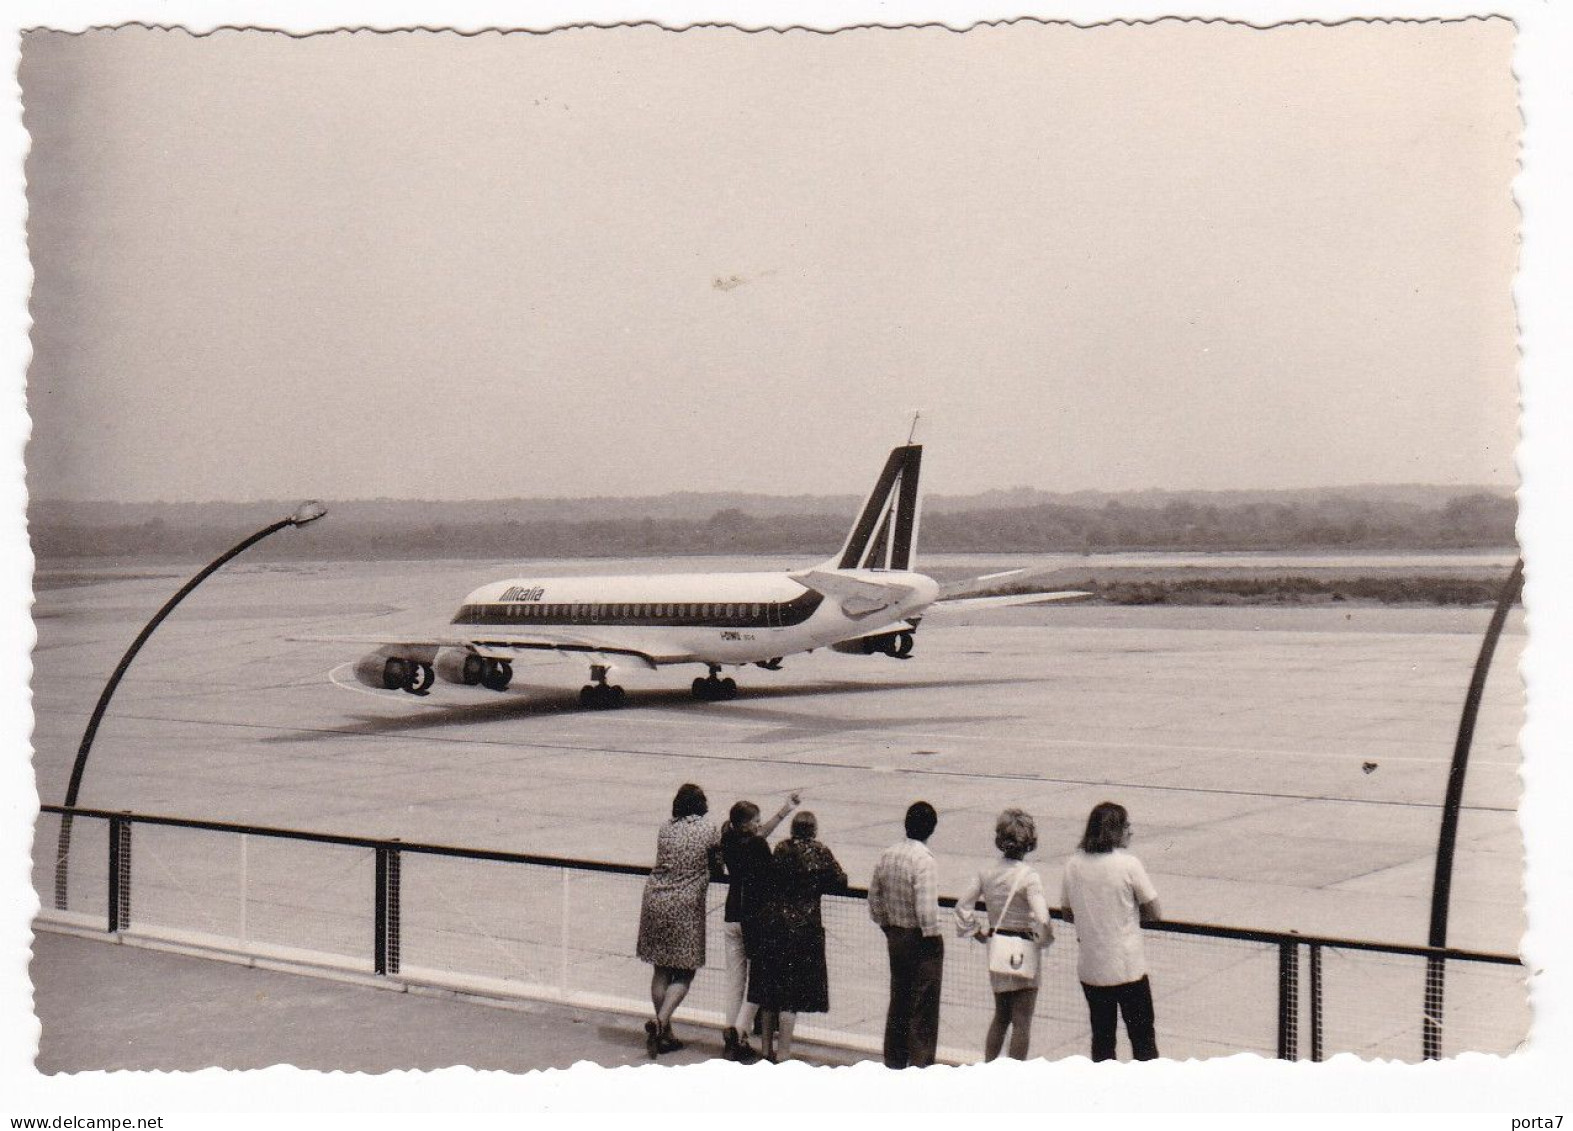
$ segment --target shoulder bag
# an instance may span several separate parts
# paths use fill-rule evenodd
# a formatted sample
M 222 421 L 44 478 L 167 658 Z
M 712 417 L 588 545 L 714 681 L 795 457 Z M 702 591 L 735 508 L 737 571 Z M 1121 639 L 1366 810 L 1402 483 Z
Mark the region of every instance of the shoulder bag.
M 1013 977 L 1026 981 L 1036 981 L 1040 967 L 1040 950 L 1034 939 L 1000 934 L 992 929 L 987 939 L 988 969 L 991 974 Z M 1016 876 L 1006 900 L 1000 911 L 998 922 L 1003 922 L 1011 902 L 1016 894 L 1028 866 L 1023 862 L 1018 868 Z

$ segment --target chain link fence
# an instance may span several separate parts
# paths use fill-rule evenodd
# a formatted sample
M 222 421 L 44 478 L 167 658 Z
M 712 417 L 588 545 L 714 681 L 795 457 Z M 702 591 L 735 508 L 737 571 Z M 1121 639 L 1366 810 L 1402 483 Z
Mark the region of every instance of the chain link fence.
M 633 956 L 645 868 L 178 819 L 46 806 L 36 843 L 51 845 L 65 812 L 76 818 L 67 870 L 51 852 L 34 855 L 35 890 L 63 896 L 40 919 L 311 966 L 371 974 L 491 996 L 532 998 L 639 1014 L 648 1012 L 650 968 Z M 1528 1035 L 1529 1012 L 1524 970 L 1515 957 L 1167 922 L 1150 926 L 1146 942 L 1161 1054 L 1175 1058 L 1206 1058 L 1246 1052 L 1289 1059 L 1322 1059 L 1339 1053 L 1412 1061 L 1421 1059 L 1428 959 L 1443 969 L 1442 1054 L 1513 1052 Z M 879 1054 L 887 1001 L 888 969 L 884 937 L 869 918 L 862 891 L 822 899 L 832 1004 L 829 1013 L 801 1016 L 798 1031 L 804 1039 Z M 947 914 L 940 1042 L 943 1060 L 976 1061 L 993 1008 L 983 945 L 952 935 Z M 1046 956 L 1034 1024 L 1031 1055 L 1055 1058 L 1088 1053 L 1087 1009 L 1077 980 L 1075 928 L 1057 922 L 1057 940 Z M 707 961 L 679 1015 L 681 1021 L 722 1024 L 724 986 L 723 883 L 708 898 Z

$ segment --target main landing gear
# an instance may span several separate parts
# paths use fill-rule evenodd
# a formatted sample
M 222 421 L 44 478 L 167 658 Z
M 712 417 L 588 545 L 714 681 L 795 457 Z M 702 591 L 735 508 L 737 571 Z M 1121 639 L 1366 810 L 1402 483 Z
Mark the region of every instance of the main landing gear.
M 591 665 L 591 677 L 594 682 L 586 685 L 581 689 L 580 698 L 581 705 L 587 708 L 609 709 L 621 706 L 625 698 L 625 690 L 620 686 L 606 683 L 608 671 L 607 665 Z
M 710 673 L 708 677 L 695 678 L 692 684 L 692 693 L 695 698 L 706 701 L 720 701 L 734 699 L 738 693 L 736 681 L 730 677 L 720 678 L 718 665 L 710 665 Z

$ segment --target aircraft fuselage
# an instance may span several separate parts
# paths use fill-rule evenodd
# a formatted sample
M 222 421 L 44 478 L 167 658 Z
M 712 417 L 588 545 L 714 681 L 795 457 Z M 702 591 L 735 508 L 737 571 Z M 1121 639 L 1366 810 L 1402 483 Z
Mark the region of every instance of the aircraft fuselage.
M 480 650 L 501 653 L 511 647 L 513 638 L 537 641 L 558 631 L 568 638 L 591 630 L 600 648 L 648 655 L 663 663 L 741 664 L 766 661 L 857 637 L 893 630 L 920 614 L 938 597 L 938 583 L 925 575 L 903 570 L 846 570 L 845 577 L 888 586 L 894 583 L 911 590 L 887 606 L 866 613 L 856 604 L 809 588 L 786 573 L 739 573 L 508 579 L 484 585 L 467 596 L 451 623 L 471 631 Z

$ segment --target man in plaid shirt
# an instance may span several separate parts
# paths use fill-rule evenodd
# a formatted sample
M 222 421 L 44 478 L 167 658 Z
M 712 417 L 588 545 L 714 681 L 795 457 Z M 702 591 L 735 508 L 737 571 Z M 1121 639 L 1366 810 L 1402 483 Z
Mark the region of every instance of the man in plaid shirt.
M 938 914 L 936 862 L 926 843 L 937 825 L 937 812 L 925 801 L 912 803 L 904 817 L 907 838 L 884 851 L 877 865 L 867 894 L 870 915 L 886 934 L 890 969 L 890 998 L 884 1037 L 884 1060 L 887 1068 L 923 1067 L 933 1063 L 938 1039 L 940 996 L 944 954 Z

